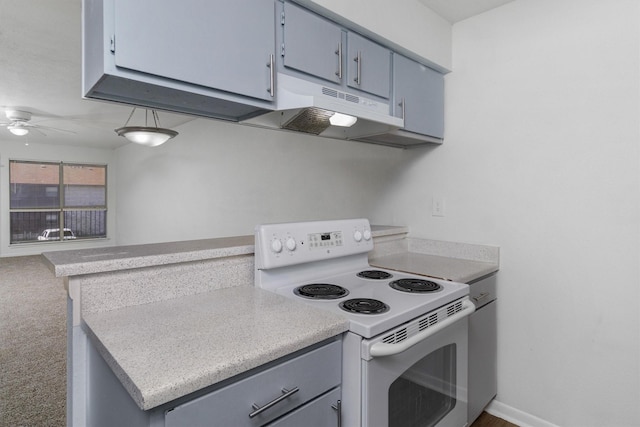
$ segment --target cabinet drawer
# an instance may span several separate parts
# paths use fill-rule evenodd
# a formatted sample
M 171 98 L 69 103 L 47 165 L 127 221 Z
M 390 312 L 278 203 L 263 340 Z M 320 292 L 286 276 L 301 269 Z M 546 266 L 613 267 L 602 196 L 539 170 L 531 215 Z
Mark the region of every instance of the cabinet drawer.
M 341 390 L 338 388 L 331 391 L 311 402 L 295 410 L 291 413 L 268 425 L 268 427 L 298 427 L 308 425 L 313 425 L 315 427 L 334 427 L 338 426 L 338 418 L 340 415 L 337 410 L 338 406 L 337 404 L 341 397 Z M 336 409 L 332 408 L 335 404 Z M 309 421 L 313 420 L 312 424 Z
M 180 426 L 218 426 L 222 427 L 261 426 L 313 399 L 323 393 L 339 385 L 341 380 L 341 342 L 337 341 L 299 356 L 179 406 L 167 412 L 165 418 L 165 427 Z M 255 409 L 251 406 L 255 404 L 262 407 L 283 395 L 283 389 L 292 390 L 297 387 L 298 391 L 253 418 L 248 417 Z
M 477 309 L 496 299 L 496 276 L 495 274 L 477 281 L 470 283 L 470 291 L 469 298 L 475 305 Z

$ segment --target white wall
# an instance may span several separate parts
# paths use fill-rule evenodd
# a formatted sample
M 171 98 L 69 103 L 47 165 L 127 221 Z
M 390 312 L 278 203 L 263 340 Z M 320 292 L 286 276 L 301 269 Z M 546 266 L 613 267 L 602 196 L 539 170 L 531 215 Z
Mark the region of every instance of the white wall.
M 118 175 L 117 180 L 118 209 L 117 216 L 117 241 L 119 245 L 253 234 L 254 225 L 258 223 L 354 217 L 366 217 L 373 209 L 380 195 L 379 190 L 389 178 L 388 173 L 401 157 L 402 150 L 360 143 L 327 139 L 295 133 L 266 130 L 213 120 L 197 120 L 176 128 L 180 135 L 163 145 L 152 149 L 131 144 L 117 150 Z
M 46 251 L 69 250 L 81 249 L 91 247 L 109 246 L 114 244 L 115 214 L 116 207 L 115 186 L 116 167 L 114 163 L 115 155 L 114 150 L 57 145 L 33 142 L 25 146 L 26 138 L 9 136 L 0 140 L 0 207 L 2 211 L 0 218 L 0 257 L 8 257 L 39 254 Z M 9 200 L 9 160 L 51 161 L 56 162 L 107 164 L 108 189 L 107 198 L 108 203 L 107 222 L 107 239 L 102 239 L 68 242 L 48 242 L 10 245 Z
M 529 415 L 559 426 L 640 426 L 640 270 L 640 59 L 640 3 L 636 0 L 520 0 L 453 26 L 453 72 L 447 76 L 446 144 L 415 159 L 412 152 L 406 152 L 405 170 L 389 187 L 387 203 L 373 215 L 409 225 L 412 235 L 446 240 L 494 244 L 502 247 L 498 289 L 498 407 L 530 424 L 545 424 Z M 431 217 L 431 197 L 445 198 L 445 217 Z M 397 208 L 413 204 L 413 209 Z

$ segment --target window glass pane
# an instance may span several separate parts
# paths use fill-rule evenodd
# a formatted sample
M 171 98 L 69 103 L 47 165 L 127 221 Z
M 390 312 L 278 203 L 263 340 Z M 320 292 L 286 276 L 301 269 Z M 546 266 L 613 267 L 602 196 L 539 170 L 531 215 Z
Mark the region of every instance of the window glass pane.
M 66 207 L 93 207 L 106 206 L 106 166 L 90 165 L 63 165 L 64 193 L 64 202 Z
M 11 243 L 17 243 L 44 240 L 59 240 L 59 211 L 39 211 L 37 212 L 11 212 L 10 216 L 11 238 Z
M 434 426 L 455 407 L 457 399 L 456 392 L 456 344 L 450 344 L 435 351 L 422 359 L 411 367 L 392 383 L 389 389 L 389 427 L 401 427 L 412 426 L 429 427 Z
M 73 210 L 64 212 L 64 218 L 65 230 L 71 230 L 74 237 L 66 237 L 67 239 L 72 238 L 82 239 L 83 238 L 106 238 L 106 210 Z
M 60 205 L 59 194 L 59 165 L 54 163 L 20 162 L 10 161 L 10 209 L 35 208 L 58 208 Z

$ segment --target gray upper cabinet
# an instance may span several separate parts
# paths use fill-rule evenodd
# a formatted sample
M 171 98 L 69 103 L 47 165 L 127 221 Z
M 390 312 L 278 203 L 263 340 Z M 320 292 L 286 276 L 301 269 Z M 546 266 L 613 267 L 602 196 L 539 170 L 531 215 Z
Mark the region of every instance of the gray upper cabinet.
M 372 41 L 352 32 L 348 32 L 347 37 L 347 43 L 348 49 L 347 60 L 348 78 L 347 83 L 349 87 L 355 88 L 381 97 L 387 99 L 390 97 L 391 77 L 391 51 L 383 47 Z
M 343 30 L 337 25 L 311 12 L 290 3 L 284 3 L 283 37 L 284 48 L 283 52 L 283 63 L 285 67 L 298 71 L 332 82 L 340 84 L 342 80 L 342 67 L 341 60 L 342 56 Z
M 222 119 L 237 120 L 274 109 L 273 82 L 275 75 L 275 0 L 235 0 L 231 2 L 218 0 L 186 0 L 179 2 L 168 0 L 83 0 L 83 94 L 87 97 Z
M 116 66 L 260 99 L 270 100 L 270 71 L 267 66 L 274 51 L 274 22 L 271 18 L 274 13 L 274 2 L 267 0 L 237 0 L 224 2 L 207 0 L 185 0 L 178 2 L 171 0 L 115 0 L 115 62 Z
M 391 77 L 391 51 L 374 42 L 344 28 L 312 12 L 290 3 L 284 3 L 283 8 L 284 13 L 283 26 L 283 43 L 282 56 L 285 69 L 293 70 L 334 83 L 346 89 L 347 87 L 378 96 L 385 99 L 390 99 Z
M 444 76 L 440 73 L 417 62 L 395 53 L 393 58 L 394 80 L 393 88 L 394 96 L 394 114 L 398 117 L 404 117 L 405 123 L 403 130 L 440 139 L 444 139 Z

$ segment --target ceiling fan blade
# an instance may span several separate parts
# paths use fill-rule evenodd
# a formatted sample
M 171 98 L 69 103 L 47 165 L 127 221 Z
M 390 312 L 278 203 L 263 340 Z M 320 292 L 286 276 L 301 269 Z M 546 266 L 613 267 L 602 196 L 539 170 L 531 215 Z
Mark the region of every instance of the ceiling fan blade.
M 72 134 L 76 134 L 77 132 L 69 130 L 52 127 L 40 125 L 38 124 L 32 124 L 30 123 L 26 125 L 31 128 L 39 129 L 52 130 L 50 131 L 62 132 Z
M 32 130 L 37 133 L 38 133 L 43 136 L 47 136 L 47 134 L 41 130 L 34 126 L 29 126 L 30 130 Z

